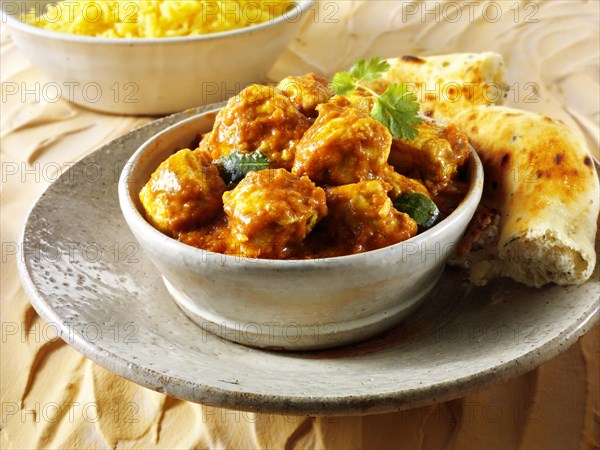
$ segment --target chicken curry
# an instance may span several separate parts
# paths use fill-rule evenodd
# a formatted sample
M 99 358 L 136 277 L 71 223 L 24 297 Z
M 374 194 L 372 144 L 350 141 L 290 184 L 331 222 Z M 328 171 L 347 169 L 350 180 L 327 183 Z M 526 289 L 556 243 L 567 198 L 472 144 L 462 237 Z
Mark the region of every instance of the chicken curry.
M 342 256 L 377 249 L 404 241 L 437 222 L 423 223 L 409 209 L 403 209 L 398 199 L 418 200 L 435 208 L 441 219 L 453 211 L 465 195 L 468 185 L 465 164 L 470 154 L 467 138 L 453 126 L 445 127 L 427 120 L 416 126 L 418 133 L 412 140 L 393 137 L 388 128 L 371 116 L 372 98 L 362 90 L 343 96 L 334 94 L 328 81 L 314 74 L 283 79 L 276 87 L 252 85 L 230 100 L 217 116 L 212 130 L 203 136 L 197 148 L 179 150 L 160 165 L 139 194 L 148 221 L 160 231 L 184 243 L 209 251 L 254 258 L 285 259 L 303 259 Z M 256 170 L 227 171 L 237 165 Z

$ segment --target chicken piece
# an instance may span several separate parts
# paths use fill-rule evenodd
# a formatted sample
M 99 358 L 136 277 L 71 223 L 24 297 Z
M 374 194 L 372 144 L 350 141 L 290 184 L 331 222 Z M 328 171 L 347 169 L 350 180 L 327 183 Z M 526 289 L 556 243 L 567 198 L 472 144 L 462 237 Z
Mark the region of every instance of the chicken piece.
M 334 95 L 327 80 L 313 73 L 310 73 L 302 76 L 289 76 L 280 81 L 277 88 L 284 95 L 289 98 L 299 111 L 308 117 L 317 117 L 316 106 L 329 100 Z
M 318 184 L 323 185 L 341 185 L 379 178 L 386 164 L 392 139 L 388 129 L 365 113 L 354 108 L 345 108 L 329 103 L 325 103 L 318 106 L 319 115 L 315 122 L 305 134 L 296 149 L 296 157 L 292 171 L 296 175 L 305 175 Z
M 291 169 L 293 163 L 296 144 L 310 125 L 310 121 L 301 113 L 297 109 L 287 97 L 278 93 L 271 87 L 260 85 L 251 85 L 236 96 L 230 99 L 227 104 L 218 114 L 212 131 L 206 134 L 200 144 L 201 149 L 210 151 L 213 160 L 228 155 L 234 151 L 242 153 L 248 153 L 259 150 L 270 159 L 272 168 L 281 168 Z
M 431 197 L 426 187 L 419 181 L 415 179 L 409 178 L 396 172 L 393 167 L 388 164 L 386 164 L 380 179 L 390 185 L 392 189 L 389 193 L 390 198 L 394 199 L 404 193 L 410 193 L 414 192 L 423 194 L 428 197 Z
M 363 90 L 357 89 L 344 96 L 337 95 L 331 98 L 328 102 L 341 107 L 353 107 L 362 111 L 370 115 L 371 112 L 375 103 L 375 99 L 372 94 Z
M 140 192 L 139 197 L 146 213 L 147 220 L 156 228 L 164 233 L 175 237 L 179 232 L 191 229 L 206 223 L 213 219 L 222 209 L 222 195 L 227 188 L 220 176 L 217 168 L 211 164 L 211 156 L 198 150 L 183 149 L 163 161 Z
M 424 119 L 422 124 L 417 126 L 419 133 L 414 140 L 393 139 L 389 162 L 397 172 L 416 178 L 423 178 L 428 189 L 434 195 L 445 188 L 456 176 L 460 168 L 468 158 L 469 152 L 468 138 L 453 125 L 445 127 Z
M 229 218 L 233 237 L 239 243 L 239 255 L 249 257 L 283 259 L 291 252 L 290 246 L 300 243 L 321 219 L 327 214 L 326 197 L 324 190 L 316 186 L 306 177 L 301 178 L 283 169 L 270 169 L 250 172 L 233 190 L 223 194 L 224 209 Z
M 338 243 L 346 246 L 345 254 L 351 254 L 385 247 L 405 240 L 417 234 L 418 227 L 415 221 L 406 214 L 395 210 L 387 193 L 391 187 L 380 180 L 376 180 L 327 188 L 327 196 L 328 216 L 324 219 L 322 226 L 327 229 L 330 237 Z

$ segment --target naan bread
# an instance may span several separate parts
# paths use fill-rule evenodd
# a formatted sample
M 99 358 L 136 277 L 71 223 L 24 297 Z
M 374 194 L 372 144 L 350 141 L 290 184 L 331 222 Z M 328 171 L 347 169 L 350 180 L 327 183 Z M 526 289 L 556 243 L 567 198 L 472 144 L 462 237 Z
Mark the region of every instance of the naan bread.
M 458 114 L 452 122 L 465 132 L 482 160 L 485 172 L 485 184 L 482 205 L 459 248 L 459 253 L 454 262 L 468 268 L 472 282 L 480 286 L 497 277 L 507 276 L 527 285 L 539 287 L 551 282 L 561 285 L 581 284 L 591 276 L 596 264 L 594 245 L 599 209 L 599 184 L 593 161 L 583 140 L 564 124 L 539 114 L 497 106 L 473 108 Z
M 404 56 L 400 58 L 387 59 L 392 68 L 383 76 L 384 83 L 407 83 L 413 86 L 411 90 L 416 91 L 417 98 L 421 106 L 420 113 L 445 123 L 451 121 L 454 116 L 464 110 L 475 106 L 491 104 L 501 105 L 508 90 L 508 85 L 506 81 L 506 69 L 502 56 L 492 51 L 482 53 L 461 53 L 426 57 Z

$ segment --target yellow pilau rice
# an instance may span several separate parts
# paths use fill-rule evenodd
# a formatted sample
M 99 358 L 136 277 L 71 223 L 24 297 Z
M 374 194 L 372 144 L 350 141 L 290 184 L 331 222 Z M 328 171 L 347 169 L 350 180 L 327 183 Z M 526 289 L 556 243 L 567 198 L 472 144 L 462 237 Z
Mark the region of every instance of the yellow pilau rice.
M 196 35 L 227 31 L 266 22 L 289 11 L 295 3 L 289 0 L 224 0 L 220 1 L 202 0 L 153 0 L 149 1 L 129 0 L 82 0 L 80 1 L 61 1 L 49 4 L 45 11 L 30 11 L 23 15 L 22 19 L 29 24 L 57 32 L 109 38 L 151 38 Z

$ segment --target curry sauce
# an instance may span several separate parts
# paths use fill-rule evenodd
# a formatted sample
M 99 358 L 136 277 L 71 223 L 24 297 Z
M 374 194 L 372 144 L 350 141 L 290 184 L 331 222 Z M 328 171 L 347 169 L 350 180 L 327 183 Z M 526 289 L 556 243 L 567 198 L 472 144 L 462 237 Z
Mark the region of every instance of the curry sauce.
M 388 129 L 369 115 L 369 99 L 364 96 L 334 96 L 326 80 L 312 73 L 299 77 L 287 77 L 276 88 L 253 84 L 230 100 L 217 116 L 212 130 L 203 137 L 197 149 L 183 149 L 165 160 L 154 173 L 139 195 L 149 222 L 162 232 L 186 244 L 213 252 L 254 258 L 287 259 L 324 258 L 354 254 L 389 246 L 413 237 L 423 230 L 410 215 L 397 209 L 393 201 L 404 194 L 418 194 L 434 201 L 447 216 L 464 197 L 468 186 L 463 170 L 469 154 L 468 140 L 458 129 L 426 121 L 416 127 L 420 133 L 412 141 L 393 138 Z M 219 161 L 232 155 L 251 155 L 257 152 L 269 162 L 266 167 L 248 172 L 242 180 L 227 184 L 217 166 Z

